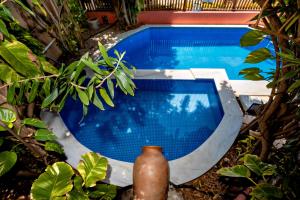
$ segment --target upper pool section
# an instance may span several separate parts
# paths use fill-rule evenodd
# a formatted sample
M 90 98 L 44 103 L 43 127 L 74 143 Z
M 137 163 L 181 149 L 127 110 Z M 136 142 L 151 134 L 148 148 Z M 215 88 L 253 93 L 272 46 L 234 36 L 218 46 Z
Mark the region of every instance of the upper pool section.
M 149 27 L 138 32 L 124 39 L 111 49 L 109 52 L 112 55 L 114 48 L 121 52 L 126 51 L 125 60 L 139 69 L 179 69 L 202 68 L 224 68 L 230 80 L 240 80 L 244 79 L 238 74 L 242 69 L 252 67 L 257 67 L 265 71 L 271 71 L 274 67 L 274 61 L 268 60 L 256 65 L 244 63 L 245 58 L 253 50 L 262 47 L 272 48 L 272 43 L 267 39 L 261 42 L 258 46 L 245 48 L 240 46 L 240 37 L 251 29 L 244 27 Z

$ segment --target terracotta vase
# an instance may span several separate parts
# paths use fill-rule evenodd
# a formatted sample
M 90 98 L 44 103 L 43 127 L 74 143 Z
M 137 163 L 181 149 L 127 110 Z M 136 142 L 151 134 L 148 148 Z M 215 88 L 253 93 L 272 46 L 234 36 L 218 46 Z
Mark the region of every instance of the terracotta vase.
M 142 150 L 142 154 L 136 159 L 133 170 L 133 182 L 134 200 L 163 200 L 167 199 L 168 186 L 169 182 L 169 170 L 168 161 L 164 157 L 162 153 L 162 148 L 158 146 L 145 146 Z

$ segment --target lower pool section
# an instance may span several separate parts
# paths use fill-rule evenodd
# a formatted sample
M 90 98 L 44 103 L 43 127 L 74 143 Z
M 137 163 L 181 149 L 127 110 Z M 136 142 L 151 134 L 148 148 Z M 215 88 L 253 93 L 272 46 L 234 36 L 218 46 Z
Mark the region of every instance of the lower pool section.
M 148 145 L 158 145 L 163 147 L 165 157 L 169 160 L 177 159 L 190 153 L 201 145 L 215 130 L 221 121 L 224 114 L 216 88 L 213 80 L 147 80 L 134 80 L 137 87 L 135 97 L 127 96 L 117 90 L 114 98 L 115 108 L 106 107 L 106 111 L 101 111 L 92 105 L 89 108 L 88 115 L 82 120 L 81 104 L 79 100 L 68 99 L 62 112 L 61 116 L 65 124 L 79 142 L 91 150 L 113 159 L 129 162 L 133 162 L 140 153 L 143 146 Z

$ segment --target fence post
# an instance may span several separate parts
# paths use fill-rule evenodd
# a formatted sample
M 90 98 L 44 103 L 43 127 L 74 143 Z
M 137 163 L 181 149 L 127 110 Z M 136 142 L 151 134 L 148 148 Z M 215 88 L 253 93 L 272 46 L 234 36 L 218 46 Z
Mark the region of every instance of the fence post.
M 236 10 L 237 5 L 238 1 L 239 0 L 233 0 L 233 5 L 232 10 Z
M 184 0 L 183 12 L 184 11 L 188 10 L 187 9 L 187 0 Z

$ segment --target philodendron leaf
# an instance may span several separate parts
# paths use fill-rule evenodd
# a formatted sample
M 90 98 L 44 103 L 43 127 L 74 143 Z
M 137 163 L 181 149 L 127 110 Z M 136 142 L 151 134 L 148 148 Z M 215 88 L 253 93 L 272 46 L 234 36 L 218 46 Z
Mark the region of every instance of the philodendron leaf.
M 250 194 L 251 195 L 253 199 L 272 199 L 276 198 L 280 199 L 284 196 L 279 188 L 267 183 L 262 183 L 257 185 L 256 184 L 256 188 L 255 186 Z
M 47 126 L 44 121 L 42 121 L 36 118 L 24 118 L 26 119 L 22 120 L 22 123 L 25 125 L 34 126 L 32 127 L 40 128 L 44 129 L 48 127 Z
M 5 151 L 0 153 L 0 177 L 9 171 L 15 164 L 17 160 L 17 154 L 15 152 Z
M 16 121 L 16 116 L 15 112 L 9 109 L 4 108 L 0 107 L 0 121 L 1 121 L 6 124 L 9 128 L 12 128 L 13 124 L 12 123 Z M 4 127 L 0 126 L 0 131 L 5 131 L 6 129 Z
M 274 58 L 273 57 L 269 49 L 265 48 L 261 48 L 259 49 L 258 49 L 254 51 L 253 51 L 246 57 L 245 62 L 248 63 L 258 63 L 270 58 Z
M 86 154 L 82 155 L 82 159 L 79 163 L 77 168 L 79 173 L 83 179 L 86 188 L 87 187 L 91 187 L 95 186 L 97 181 L 103 180 L 106 176 L 106 174 L 108 163 L 107 159 L 103 157 L 96 153 L 91 152 Z
M 259 176 L 272 175 L 275 173 L 275 166 L 262 162 L 258 156 L 249 154 L 246 154 L 243 159 L 244 161 L 244 165 L 250 169 L 253 172 Z
M 113 185 L 101 184 L 96 186 L 96 190 L 89 193 L 89 197 L 97 199 L 100 199 L 111 200 L 115 198 L 117 193 L 117 187 Z
M 243 46 L 252 46 L 256 45 L 262 41 L 264 39 L 265 35 L 263 32 L 256 30 L 252 30 L 243 35 L 241 39 L 240 40 L 240 45 Z
M 60 199 L 58 198 L 64 199 L 65 195 L 72 190 L 73 186 L 72 181 L 72 179 L 71 179 L 74 174 L 72 167 L 64 162 L 57 162 L 50 166 L 47 167 L 45 172 L 40 175 L 37 180 L 35 180 L 31 188 L 31 197 L 33 200 L 50 199 Z
M 242 177 L 249 178 L 251 174 L 248 168 L 242 165 L 237 165 L 235 166 L 226 168 L 222 168 L 217 171 L 218 174 L 222 176 L 237 177 Z

